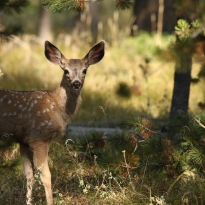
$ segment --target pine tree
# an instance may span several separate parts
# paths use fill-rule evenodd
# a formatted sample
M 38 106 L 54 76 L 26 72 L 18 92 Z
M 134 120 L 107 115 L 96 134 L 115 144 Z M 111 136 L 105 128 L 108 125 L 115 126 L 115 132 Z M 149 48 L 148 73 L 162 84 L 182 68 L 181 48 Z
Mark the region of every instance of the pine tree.
M 46 8 L 54 12 L 58 13 L 70 10 L 75 10 L 80 12 L 84 11 L 86 7 L 86 3 L 89 2 L 94 3 L 102 1 L 103 0 L 69 0 L 65 1 L 61 0 L 43 0 L 42 5 Z M 131 7 L 133 4 L 131 0 L 115 0 L 115 5 L 117 9 L 122 9 L 122 10 L 131 8 Z
M 1 0 L 0 3 L 0 12 L 6 13 L 11 15 L 15 13 L 21 13 L 23 8 L 27 6 L 29 3 L 29 1 L 27 0 Z M 16 26 L 11 28 L 12 27 L 3 28 L 5 29 L 0 30 L 0 37 L 3 38 L 7 38 L 14 34 L 16 34 L 21 30 L 19 25 Z M 3 24 L 2 27 L 4 27 L 4 22 L 0 22 L 0 25 Z

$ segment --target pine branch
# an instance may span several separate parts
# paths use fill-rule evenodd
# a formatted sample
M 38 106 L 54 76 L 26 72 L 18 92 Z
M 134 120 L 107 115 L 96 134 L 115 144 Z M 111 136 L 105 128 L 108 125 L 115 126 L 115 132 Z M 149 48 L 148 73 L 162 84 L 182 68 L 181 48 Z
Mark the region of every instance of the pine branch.
M 12 14 L 16 12 L 17 13 L 21 13 L 23 8 L 27 6 L 28 6 L 29 2 L 28 0 L 12 0 L 14 1 L 6 0 L 1 0 L 0 3 L 0 11 L 2 11 L 2 9 L 5 13 Z
M 132 0 L 116 0 L 115 5 L 116 3 L 116 9 L 122 10 L 129 9 L 133 6 L 133 2 L 130 1 Z
M 6 30 L 0 31 L 0 39 L 3 40 L 10 40 L 8 39 L 12 38 L 13 35 L 17 35 L 21 33 L 22 33 L 22 29 L 21 26 L 17 25 L 15 25 L 15 26 L 4 29 Z
M 76 9 L 78 6 L 79 1 L 77 0 L 43 0 L 42 5 L 46 8 L 52 11 L 52 12 L 59 13 L 70 10 L 76 10 Z
M 59 13 L 71 10 L 75 10 L 80 12 L 84 11 L 86 7 L 86 3 L 90 2 L 93 3 L 99 2 L 103 0 L 43 0 L 42 3 L 43 6 L 48 9 L 52 11 L 52 12 Z M 115 4 L 117 9 L 125 10 L 126 9 L 130 9 L 133 4 L 131 1 L 132 0 L 115 0 Z

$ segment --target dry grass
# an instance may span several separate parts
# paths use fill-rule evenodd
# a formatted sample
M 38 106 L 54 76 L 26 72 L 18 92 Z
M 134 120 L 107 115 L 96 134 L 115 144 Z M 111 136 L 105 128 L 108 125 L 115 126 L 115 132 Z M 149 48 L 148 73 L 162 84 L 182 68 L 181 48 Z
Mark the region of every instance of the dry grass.
M 106 47 L 106 53 L 104 59 L 98 64 L 89 68 L 82 94 L 83 99 L 83 103 L 78 113 L 72 121 L 77 122 L 105 121 L 105 116 L 108 121 L 120 121 L 138 116 L 143 116 L 162 119 L 167 119 L 169 111 L 173 86 L 173 82 L 174 62 L 166 62 L 156 57 L 155 52 L 156 45 L 154 36 L 150 38 L 146 35 L 141 37 L 117 42 L 111 46 L 107 42 Z M 173 200 L 179 184 L 183 182 L 183 178 L 175 184 L 175 180 L 156 174 L 150 175 L 146 171 L 146 166 L 140 169 L 140 175 L 132 175 L 129 179 L 129 175 L 117 175 L 113 176 L 109 169 L 101 169 L 93 163 L 85 164 L 73 158 L 68 149 L 58 143 L 54 143 L 51 148 L 51 167 L 55 204 L 156 204 L 166 204 L 163 197 L 164 187 L 168 188 L 173 184 L 178 186 L 170 194 Z M 1 44 L 0 49 L 0 68 L 4 74 L 0 80 L 0 87 L 7 89 L 21 90 L 52 89 L 60 83 L 62 72 L 60 68 L 51 64 L 44 56 L 43 44 L 34 36 L 24 36 L 21 38 L 15 38 L 10 42 Z M 4 169 L 0 170 L 1 193 L 0 204 L 24 204 L 25 198 L 25 183 L 20 165 L 13 169 Z M 59 36 L 53 43 L 61 50 L 66 57 L 71 58 L 83 58 L 91 46 L 87 42 L 73 41 L 71 36 Z M 196 103 L 204 100 L 203 91 L 204 86 L 202 80 L 199 84 L 191 87 L 190 106 L 189 105 L 190 112 L 194 113 L 201 112 Z M 116 91 L 117 87 L 120 82 L 126 82 L 133 92 L 132 97 L 128 99 L 123 98 L 116 95 Z M 45 204 L 45 199 L 44 192 L 42 187 L 38 188 L 38 183 L 36 183 L 34 195 L 34 204 Z M 199 63 L 193 62 L 193 76 L 196 76 L 199 69 Z M 168 37 L 163 37 L 161 44 L 164 48 L 169 42 Z M 149 68 L 147 74 L 144 75 L 141 68 L 144 66 Z M 146 59 L 151 59 L 148 64 L 145 63 Z M 133 190 L 133 184 L 137 190 Z
M 154 51 L 156 50 L 155 39 L 146 35 L 141 37 L 132 39 L 127 39 L 117 43 L 113 47 L 106 43 L 106 53 L 104 58 L 99 64 L 90 67 L 86 77 L 84 88 L 82 93 L 83 97 L 83 102 L 82 106 L 74 120 L 75 121 L 101 121 L 105 118 L 102 114 L 102 109 L 98 106 L 102 106 L 107 116 L 107 120 L 111 121 L 115 120 L 120 121 L 137 115 L 146 116 L 153 118 L 167 118 L 169 112 L 173 86 L 173 81 L 174 63 L 160 60 L 155 55 Z M 48 89 L 53 88 L 59 84 L 61 80 L 62 72 L 60 68 L 48 62 L 44 56 L 44 45 L 34 36 L 25 36 L 21 38 L 16 37 L 10 43 L 2 43 L 0 49 L 0 68 L 4 74 L 1 78 L 0 83 L 0 87 L 8 89 L 23 90 Z M 85 42 L 77 42 L 72 40 L 71 36 L 60 36 L 53 42 L 61 50 L 67 58 L 83 58 L 91 46 Z M 203 101 L 203 83 L 191 87 L 190 107 L 190 111 L 195 113 L 199 111 L 197 104 L 199 101 Z M 123 99 L 116 95 L 116 91 L 117 87 L 120 82 L 126 82 L 131 89 L 133 94 L 131 98 L 127 99 Z M 140 66 L 142 65 L 146 66 L 145 59 L 149 59 L 148 72 L 144 75 Z M 169 37 L 165 37 L 161 43 L 164 47 L 168 45 L 169 41 Z M 198 63 L 193 63 L 195 76 L 200 65 Z

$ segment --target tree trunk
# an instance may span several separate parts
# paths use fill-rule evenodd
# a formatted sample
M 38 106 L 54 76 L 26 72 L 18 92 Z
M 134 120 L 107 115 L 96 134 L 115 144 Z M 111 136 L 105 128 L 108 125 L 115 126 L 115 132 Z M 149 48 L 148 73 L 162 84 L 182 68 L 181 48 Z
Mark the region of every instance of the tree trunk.
M 183 53 L 179 55 L 178 63 L 177 61 L 176 64 L 174 76 L 174 86 L 172 100 L 170 114 L 170 120 L 173 120 L 179 113 L 181 111 L 185 113 L 189 112 L 188 111 L 188 106 L 190 89 L 191 79 L 192 59 L 192 55 L 191 57 L 190 53 Z
M 91 31 L 93 40 L 92 44 L 93 42 L 93 44 L 97 42 L 98 32 L 98 27 L 99 17 L 100 9 L 100 5 L 97 3 L 90 2 L 89 4 L 91 19 L 92 17 L 91 22 Z
M 50 12 L 45 9 L 40 5 L 39 19 L 38 28 L 38 37 L 43 41 L 48 40 L 52 40 L 51 23 Z
M 180 46 L 177 49 L 177 53 L 178 59 L 176 63 L 175 69 L 174 80 L 174 85 L 170 115 L 170 120 L 173 120 L 179 113 L 179 111 L 183 111 L 185 113 L 189 112 L 188 111 L 189 97 L 191 81 L 192 60 L 192 55 L 190 51 L 189 53 L 189 49 L 184 48 Z M 178 17 L 178 19 L 184 19 L 188 21 L 188 22 L 192 22 L 196 18 L 195 14 L 196 10 L 196 4 L 197 0 L 190 0 L 189 3 L 190 3 L 190 7 L 187 13 L 185 9 Z M 177 43 L 178 45 L 182 45 L 180 41 L 176 35 L 176 37 L 178 42 Z
M 149 32 L 156 31 L 157 29 L 158 16 L 159 8 L 159 0 L 136 0 L 134 1 L 133 14 L 133 20 L 131 24 L 131 36 L 135 36 L 136 31 L 140 30 L 144 30 Z M 176 1 L 177 0 L 164 0 L 163 24 L 161 25 L 163 28 L 163 32 L 167 32 L 171 33 L 174 31 L 174 27 L 176 24 L 176 20 L 177 22 L 176 16 L 175 7 L 173 6 Z

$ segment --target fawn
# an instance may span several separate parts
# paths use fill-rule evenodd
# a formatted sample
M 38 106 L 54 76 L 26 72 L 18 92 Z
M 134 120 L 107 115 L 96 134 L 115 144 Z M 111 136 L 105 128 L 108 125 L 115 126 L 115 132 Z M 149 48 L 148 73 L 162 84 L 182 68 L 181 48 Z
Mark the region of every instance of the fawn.
M 91 65 L 99 62 L 104 57 L 104 48 L 105 42 L 101 41 L 90 49 L 86 56 L 82 59 L 66 59 L 59 49 L 48 41 L 45 41 L 45 57 L 51 62 L 60 66 L 64 73 L 59 87 L 53 90 L 35 91 L 15 91 L 0 89 L 0 138 L 3 139 L 9 136 L 13 137 L 20 145 L 20 153 L 24 158 L 23 167 L 27 182 L 27 188 L 26 201 L 27 205 L 32 204 L 32 188 L 34 181 L 34 167 L 40 172 L 40 177 L 44 187 L 46 195 L 47 204 L 52 205 L 53 201 L 51 185 L 51 176 L 48 164 L 48 156 L 49 144 L 53 138 L 55 138 L 63 133 L 68 123 L 76 112 L 81 102 L 81 90 L 83 86 L 87 68 Z

